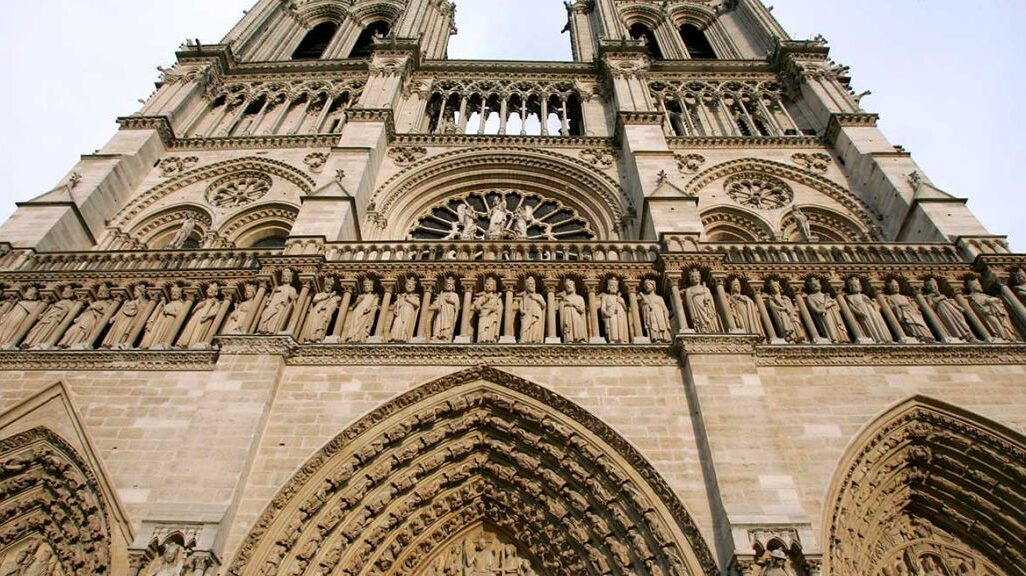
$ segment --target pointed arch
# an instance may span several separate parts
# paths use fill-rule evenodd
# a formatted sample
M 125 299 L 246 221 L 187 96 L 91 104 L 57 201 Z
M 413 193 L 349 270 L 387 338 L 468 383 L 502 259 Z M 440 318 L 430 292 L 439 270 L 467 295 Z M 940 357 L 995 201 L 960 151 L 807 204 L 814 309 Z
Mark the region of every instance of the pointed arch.
M 299 215 L 299 207 L 293 205 L 281 203 L 266 203 L 244 209 L 226 219 L 224 223 L 219 230 L 220 235 L 234 246 L 239 248 L 260 247 L 268 247 L 263 242 L 273 239 L 279 240 L 282 246 L 290 234 L 293 226 Z
M 877 576 L 912 573 L 1020 576 L 1026 574 L 1026 438 L 1012 430 L 970 412 L 927 397 L 917 396 L 889 410 L 864 429 L 843 457 L 827 497 L 827 574 Z
M 165 247 L 187 219 L 191 218 L 196 226 L 185 247 L 198 247 L 202 241 L 203 236 L 213 227 L 213 217 L 208 209 L 195 203 L 183 203 L 158 210 L 153 214 L 142 217 L 137 225 L 132 228 L 128 235 L 151 249 L 160 249 Z
M 328 48 L 338 31 L 339 27 L 336 22 L 328 20 L 320 23 L 309 30 L 292 54 L 291 60 L 304 60 L 319 59 L 323 57 Z
M 482 525 L 508 536 L 523 550 L 533 550 L 532 567 L 536 573 L 553 576 L 609 573 L 614 566 L 617 573 L 678 576 L 718 574 L 717 567 L 699 531 L 673 491 L 637 450 L 600 420 L 573 403 L 537 385 L 498 370 L 482 367 L 454 374 L 407 392 L 350 426 L 308 461 L 270 504 L 247 537 L 227 573 L 234 576 L 311 575 L 319 573 L 401 575 L 416 574 L 437 551 L 467 529 Z

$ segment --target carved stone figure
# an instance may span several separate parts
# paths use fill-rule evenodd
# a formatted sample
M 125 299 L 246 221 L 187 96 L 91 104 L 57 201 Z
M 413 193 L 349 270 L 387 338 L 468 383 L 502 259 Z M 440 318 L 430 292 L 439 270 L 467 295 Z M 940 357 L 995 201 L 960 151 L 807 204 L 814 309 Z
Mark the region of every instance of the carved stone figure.
M 785 552 L 779 549 L 773 549 L 768 555 L 763 572 L 763 576 L 795 576 L 789 565 L 789 560 Z
M 733 278 L 730 284 L 730 291 L 727 298 L 727 309 L 733 320 L 735 326 L 747 334 L 763 334 L 764 330 L 759 315 L 758 307 L 754 301 L 743 293 L 741 279 Z
M 504 236 L 508 225 L 514 214 L 505 206 L 504 199 L 500 198 L 496 203 L 488 209 L 488 219 L 489 221 L 485 236 L 487 240 L 501 240 Z
M 185 569 L 185 561 L 186 551 L 182 546 L 173 541 L 166 542 L 160 556 L 156 557 L 151 565 L 151 570 L 148 576 L 182 576 Z
M 247 332 L 249 327 L 249 322 L 256 304 L 257 288 L 252 284 L 248 283 L 243 286 L 243 299 L 236 304 L 224 326 L 223 333 L 231 335 L 243 334 Z
M 712 293 L 702 281 L 701 272 L 697 269 L 691 269 L 688 274 L 688 286 L 683 292 L 686 306 L 691 314 L 693 326 L 696 332 L 703 334 L 717 333 L 721 331 L 715 303 Z
M 22 348 L 36 348 L 46 344 L 57 337 L 57 333 L 65 320 L 76 306 L 74 291 L 71 286 L 65 286 L 61 291 L 59 299 L 51 304 L 39 317 L 22 344 Z
M 306 343 L 313 342 L 323 342 L 326 336 L 331 321 L 338 308 L 341 298 L 335 290 L 335 279 L 329 276 L 324 279 L 323 290 L 313 296 L 310 308 L 300 334 L 300 342 Z
M 170 300 L 159 304 L 156 310 L 147 322 L 143 342 L 144 346 L 153 349 L 167 348 L 173 345 L 174 340 L 181 325 L 182 318 L 188 311 L 190 304 L 183 300 L 183 288 L 178 285 L 172 285 L 170 289 Z
M 520 322 L 520 343 L 543 343 L 545 336 L 545 323 L 547 303 L 544 297 L 537 292 L 537 285 L 534 277 L 528 276 L 524 282 L 524 291 L 518 295 L 518 299 Z
M 213 332 L 216 328 L 214 324 L 219 315 L 221 307 L 220 292 L 220 286 L 214 282 L 206 287 L 206 298 L 196 306 L 182 334 L 179 339 L 178 344 L 183 347 L 190 347 L 209 344 L 213 336 Z
M 151 304 L 144 285 L 137 285 L 132 288 L 133 299 L 125 302 L 111 320 L 111 327 L 101 347 L 108 349 L 120 349 L 129 348 L 134 345 L 133 339 L 136 329 L 141 323 L 147 320 L 143 317 Z
M 276 334 L 284 330 L 291 315 L 298 293 L 292 285 L 293 277 L 292 270 L 284 269 L 281 273 L 281 282 L 274 290 L 270 296 L 261 316 L 257 329 L 258 334 Z
M 770 280 L 767 286 L 767 297 L 766 306 L 773 323 L 779 332 L 780 337 L 790 343 L 801 343 L 807 341 L 801 322 L 799 311 L 790 297 L 783 293 L 780 283 L 776 280 Z
M 460 231 L 459 239 L 463 240 L 473 240 L 478 238 L 478 232 L 477 213 L 470 205 L 464 202 L 457 207 L 457 221 Z
M 389 340 L 393 342 L 408 342 L 413 339 L 421 305 L 421 299 L 417 292 L 417 279 L 408 276 L 404 284 L 404 292 L 396 296 L 393 322 L 390 332 Z
M 16 304 L 19 299 L 17 295 L 13 294 L 7 294 L 0 303 L 0 323 L 2 323 L 4 317 Z
M 604 324 L 605 332 L 608 342 L 614 344 L 625 344 L 630 342 L 629 321 L 629 315 L 627 305 L 619 290 L 619 280 L 611 277 L 607 282 L 606 291 L 600 296 L 599 312 Z
M 882 316 L 878 303 L 864 293 L 861 281 L 858 277 L 850 277 L 847 283 L 848 292 L 846 300 L 858 326 L 857 327 L 862 336 L 870 339 L 877 343 L 888 343 L 892 341 L 889 329 Z
M 456 280 L 452 277 L 446 277 L 444 281 L 444 288 L 436 297 L 430 308 L 434 315 L 431 341 L 449 343 L 453 341 L 455 333 L 457 320 L 461 305 L 460 297 L 456 290 Z
M 940 291 L 937 281 L 933 278 L 928 278 L 924 284 L 923 295 L 927 303 L 936 313 L 948 334 L 951 337 L 973 342 L 978 341 L 965 316 L 965 312 L 956 300 L 949 298 Z
M 979 278 L 968 278 L 964 283 L 969 294 L 967 298 L 971 307 L 993 336 L 1006 341 L 1016 341 L 1017 337 L 1007 310 L 1003 301 L 999 298 L 991 296 L 985 293 Z
M 1026 306 L 1026 269 L 1018 268 L 1012 272 L 1011 278 L 1012 291 L 1021 302 Z
M 52 576 L 58 573 L 59 564 L 50 547 L 40 542 L 31 544 L 20 552 L 15 562 L 13 569 L 8 571 L 4 576 Z
M 792 210 L 792 216 L 798 229 L 800 235 L 800 239 L 807 242 L 815 242 L 819 240 L 812 232 L 808 218 L 798 206 L 795 206 Z
M 892 279 L 887 282 L 885 300 L 907 336 L 926 342 L 934 342 L 935 339 L 916 303 L 900 292 L 900 284 L 896 279 Z
M 346 327 L 343 336 L 343 341 L 347 343 L 363 343 L 367 341 L 373 328 L 375 317 L 380 305 L 380 297 L 375 291 L 375 283 L 373 279 L 365 278 L 362 283 L 362 292 L 357 298 L 348 315 Z
M 0 326 L 0 345 L 7 347 L 15 345 L 15 341 L 42 310 L 46 306 L 45 302 L 40 301 L 38 297 L 38 289 L 34 286 L 30 286 L 24 289 L 22 298 L 16 303 L 4 317 Z
M 85 348 L 91 346 L 90 337 L 97 332 L 98 328 L 116 304 L 111 298 L 109 287 L 104 284 L 98 287 L 95 300 L 87 304 L 85 308 L 78 316 L 57 344 L 59 348 L 67 349 L 74 348 Z M 82 296 L 87 299 L 87 295 Z
M 821 281 L 815 277 L 810 277 L 806 283 L 808 309 L 817 330 L 822 337 L 827 339 L 832 343 L 850 343 L 850 337 L 844 322 L 839 303 L 830 295 L 822 291 Z
M 195 230 L 196 222 L 195 218 L 191 215 L 186 217 L 181 226 L 168 244 L 167 249 L 175 250 L 183 248 Z
M 652 342 L 660 343 L 673 342 L 673 331 L 670 320 L 670 314 L 664 299 L 657 292 L 657 285 L 655 280 L 648 278 L 642 284 L 642 292 L 638 295 L 643 327 L 647 335 Z
M 484 280 L 484 291 L 473 300 L 472 310 L 478 315 L 477 328 L 477 343 L 498 343 L 500 336 L 502 315 L 504 307 L 501 295 L 497 293 L 497 284 L 494 278 L 489 277 Z
M 587 314 L 587 308 L 584 298 L 576 292 L 576 283 L 569 278 L 564 281 L 564 290 L 558 296 L 557 300 L 559 308 L 563 339 L 565 343 L 580 343 L 588 341 Z

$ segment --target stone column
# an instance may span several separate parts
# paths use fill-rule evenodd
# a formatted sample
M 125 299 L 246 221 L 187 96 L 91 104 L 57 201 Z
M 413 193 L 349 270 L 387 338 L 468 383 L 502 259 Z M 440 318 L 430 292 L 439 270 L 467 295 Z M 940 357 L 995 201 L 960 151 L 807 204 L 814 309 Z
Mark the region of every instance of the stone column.
M 396 283 L 395 279 L 386 279 L 381 281 L 384 291 L 382 296 L 380 308 L 378 314 L 377 325 L 373 336 L 368 339 L 368 343 L 382 343 L 387 342 L 392 316 L 390 309 L 393 293 Z
M 77 300 L 70 311 L 65 317 L 59 326 L 44 344 L 45 348 L 53 348 L 78 316 L 86 303 L 81 300 Z
M 590 344 L 604 344 L 608 343 L 606 339 L 601 336 L 599 317 L 599 309 L 597 293 L 597 281 L 593 279 L 585 280 L 587 295 L 587 300 L 589 324 L 590 340 Z
M 514 289 L 516 285 L 516 278 L 503 278 L 504 295 L 503 334 L 500 338 L 499 343 L 504 344 L 513 344 L 517 343 L 517 339 L 515 329 L 515 320 L 516 316 L 514 308 Z
M 331 335 L 326 339 L 326 343 L 336 344 L 340 342 L 344 331 L 346 321 L 350 308 L 355 287 L 355 282 L 351 281 L 343 281 L 339 283 L 342 285 L 343 294 L 333 329 Z
M 472 333 L 472 321 L 473 313 L 472 309 L 474 294 L 474 287 L 476 283 L 476 279 L 472 278 L 462 278 L 461 283 L 464 288 L 464 295 L 462 308 L 459 334 L 455 339 L 455 343 L 460 344 L 469 344 L 473 342 Z
M 254 304 L 248 323 L 246 334 L 252 334 L 258 322 L 262 312 L 263 305 L 267 292 L 267 282 L 263 282 L 259 285 L 257 293 L 254 299 Z
M 806 299 L 806 295 L 796 290 L 794 299 L 798 309 L 807 333 L 811 341 L 815 344 L 831 344 L 830 340 L 824 337 L 818 333 L 818 329 L 809 311 Z
M 845 294 L 838 293 L 836 300 L 837 300 L 843 317 L 848 324 L 850 332 L 854 337 L 855 344 L 873 344 L 876 342 L 865 335 L 861 326 L 856 319 L 847 302 Z
M 915 299 L 927 323 L 930 327 L 939 341 L 942 342 L 952 344 L 962 343 L 963 341 L 958 338 L 952 337 L 948 332 L 944 324 L 922 294 L 917 289 L 915 292 Z
M 755 294 L 754 300 L 758 308 L 763 325 L 767 335 L 767 339 L 770 344 L 786 344 L 787 342 L 779 337 L 776 332 L 776 329 L 773 323 L 766 306 L 763 294 Z
M 733 317 L 729 310 L 727 296 L 721 279 L 715 277 L 714 282 L 715 288 L 714 292 L 717 308 L 724 321 L 724 326 L 728 334 L 743 333 L 736 325 Z
M 311 288 L 312 278 L 305 278 L 301 280 L 301 289 L 297 299 L 294 305 L 293 311 L 286 331 L 298 340 L 299 332 L 301 329 L 311 302 Z
M 878 292 L 875 298 L 880 307 L 883 316 L 886 322 L 891 329 L 892 335 L 896 335 L 898 342 L 908 344 L 921 343 L 918 339 L 908 337 L 905 333 L 903 328 L 889 305 L 884 294 Z
M 681 295 L 680 284 L 681 272 L 675 272 L 669 276 L 671 302 L 675 321 L 677 325 L 677 334 L 693 333 L 689 326 Z
M 556 292 L 559 282 L 557 277 L 545 277 L 547 310 L 546 308 L 546 344 L 560 344 L 562 341 L 558 334 L 557 327 L 557 313 Z
M 433 295 L 433 285 L 425 283 L 422 286 L 423 292 L 416 336 L 411 342 L 414 343 L 426 343 L 429 341 L 431 332 L 431 314 L 430 307 L 432 303 Z
M 625 280 L 627 284 L 629 310 L 633 335 L 632 343 L 645 344 L 651 343 L 651 339 L 645 336 L 641 319 L 638 295 L 639 280 L 635 279 Z
M 1001 289 L 1002 295 L 1011 311 L 1018 327 L 1023 336 L 1026 337 L 1026 307 L 1019 299 L 1007 284 L 1001 283 Z

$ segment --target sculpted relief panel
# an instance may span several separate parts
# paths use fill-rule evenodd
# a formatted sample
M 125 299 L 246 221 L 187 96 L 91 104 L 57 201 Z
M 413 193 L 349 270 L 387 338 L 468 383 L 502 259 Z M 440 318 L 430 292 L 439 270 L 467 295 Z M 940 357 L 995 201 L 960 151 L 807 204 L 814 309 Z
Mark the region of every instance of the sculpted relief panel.
M 514 543 L 505 538 L 499 533 L 481 526 L 467 532 L 442 549 L 433 559 L 428 560 L 425 567 L 413 576 L 460 576 L 469 574 L 476 576 L 546 576 L 535 571 L 530 561 L 523 556 Z

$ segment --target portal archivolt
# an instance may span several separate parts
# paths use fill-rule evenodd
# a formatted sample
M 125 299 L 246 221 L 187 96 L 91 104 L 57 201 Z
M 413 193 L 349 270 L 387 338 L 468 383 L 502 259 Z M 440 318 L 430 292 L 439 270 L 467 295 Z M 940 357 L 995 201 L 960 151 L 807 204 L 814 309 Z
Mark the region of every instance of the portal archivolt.
M 930 399 L 917 398 L 897 407 L 879 420 L 852 449 L 832 492 L 833 511 L 828 521 L 828 573 L 837 576 L 900 576 L 914 574 L 949 576 L 1026 576 L 1026 439 L 1011 430 L 961 410 Z
M 493 369 L 478 368 L 438 380 L 403 395 L 354 424 L 320 451 L 275 498 L 247 539 L 228 572 L 234 575 L 427 575 L 457 573 L 565 576 L 616 574 L 690 576 L 718 574 L 715 564 L 697 529 L 670 488 L 636 450 L 597 419 L 570 402 L 531 383 Z

